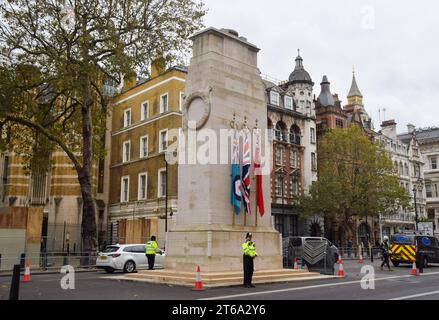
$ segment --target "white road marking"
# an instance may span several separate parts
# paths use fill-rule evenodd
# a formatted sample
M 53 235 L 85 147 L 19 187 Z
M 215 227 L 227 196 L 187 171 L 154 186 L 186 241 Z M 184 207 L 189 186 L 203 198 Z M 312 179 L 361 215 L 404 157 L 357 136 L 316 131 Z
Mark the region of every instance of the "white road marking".
M 390 300 L 403 300 L 415 298 L 420 297 L 431 295 L 439 294 L 439 291 L 434 291 L 430 292 L 426 292 L 412 295 L 400 297 L 389 299 Z
M 361 280 L 357 280 L 353 281 L 350 281 L 334 283 L 330 283 L 300 287 L 282 289 L 263 291 L 249 293 L 220 296 L 198 299 L 201 300 L 217 300 L 244 297 L 269 294 L 286 292 L 303 290 L 310 289 L 339 286 L 355 284 L 361 283 Z M 376 278 L 375 281 L 381 281 L 383 280 L 398 279 L 414 277 L 411 275 L 404 275 L 402 276 L 394 276 L 388 277 Z M 437 275 L 439 272 L 431 272 L 427 273 L 424 273 L 419 276 Z

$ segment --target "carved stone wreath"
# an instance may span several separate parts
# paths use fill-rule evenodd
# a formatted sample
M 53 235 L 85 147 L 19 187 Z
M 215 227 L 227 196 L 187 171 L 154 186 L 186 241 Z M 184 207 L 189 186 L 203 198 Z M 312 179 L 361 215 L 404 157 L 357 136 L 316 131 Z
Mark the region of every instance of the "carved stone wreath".
M 186 129 L 189 121 L 195 121 L 196 125 L 195 127 L 197 130 L 203 127 L 207 121 L 210 115 L 211 109 L 211 105 L 210 100 L 208 94 L 203 93 L 198 91 L 191 94 L 185 99 L 184 106 L 184 125 Z M 190 118 L 191 110 L 195 118 Z

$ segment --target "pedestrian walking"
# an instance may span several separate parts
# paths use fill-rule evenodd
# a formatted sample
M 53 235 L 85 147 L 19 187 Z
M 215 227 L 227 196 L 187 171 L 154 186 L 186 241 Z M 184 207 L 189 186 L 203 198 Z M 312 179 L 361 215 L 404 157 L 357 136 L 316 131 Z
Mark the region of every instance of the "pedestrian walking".
M 254 258 L 258 255 L 255 248 L 255 244 L 252 240 L 252 234 L 247 232 L 245 241 L 242 245 L 243 252 L 244 286 L 247 288 L 252 288 L 256 287 L 252 284 L 252 278 L 254 270 Z
M 152 236 L 150 240 L 150 241 L 147 242 L 146 247 L 146 255 L 148 262 L 148 270 L 154 270 L 155 256 L 158 251 L 158 247 L 155 236 Z
M 383 261 L 381 265 L 381 270 L 383 270 L 383 268 L 386 264 L 387 266 L 389 271 L 393 271 L 390 266 L 389 260 L 392 253 L 391 249 L 390 248 L 389 240 L 388 236 L 384 236 L 383 238 L 383 242 L 381 244 L 380 248 L 382 252 Z

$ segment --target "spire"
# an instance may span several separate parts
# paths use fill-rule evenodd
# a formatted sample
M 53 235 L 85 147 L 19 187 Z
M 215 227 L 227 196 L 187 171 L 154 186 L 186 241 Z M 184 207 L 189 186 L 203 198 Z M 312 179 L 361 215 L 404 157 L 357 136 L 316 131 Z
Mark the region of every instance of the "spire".
M 298 55 L 295 60 L 296 63 L 295 70 L 298 70 L 303 69 L 303 59 L 300 55 L 300 49 L 296 50 L 298 51 Z
M 353 72 L 351 87 L 348 94 L 348 103 L 351 104 L 362 104 L 362 99 L 363 97 L 358 87 L 355 76 L 355 70 L 354 68 L 352 74 Z
M 324 75 L 321 84 L 321 92 L 319 96 L 318 97 L 318 102 L 319 102 L 321 106 L 335 106 L 335 102 L 332 94 L 330 91 L 330 83 L 326 75 Z

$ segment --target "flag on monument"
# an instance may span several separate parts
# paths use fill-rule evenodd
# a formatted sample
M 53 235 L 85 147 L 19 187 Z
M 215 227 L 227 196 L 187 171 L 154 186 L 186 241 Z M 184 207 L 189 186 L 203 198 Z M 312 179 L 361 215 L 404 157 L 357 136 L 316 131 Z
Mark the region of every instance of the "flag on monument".
M 257 206 L 259 210 L 260 215 L 263 216 L 265 211 L 264 206 L 264 201 L 262 185 L 262 179 L 261 158 L 261 139 L 260 130 L 258 130 L 255 135 L 255 158 L 254 162 L 256 179 L 257 183 Z
M 249 139 L 249 134 L 248 130 L 244 130 L 244 136 L 243 155 L 242 180 L 242 194 L 243 196 L 245 209 L 248 214 L 251 214 L 250 197 L 250 182 L 251 184 L 250 177 L 251 155 L 251 151 Z
M 239 146 L 239 140 L 238 135 L 236 129 L 234 129 L 233 143 L 232 156 L 232 174 L 231 197 L 231 202 L 234 207 L 235 213 L 237 214 L 241 213 L 241 200 L 242 202 L 241 193 L 241 180 L 240 169 Z

